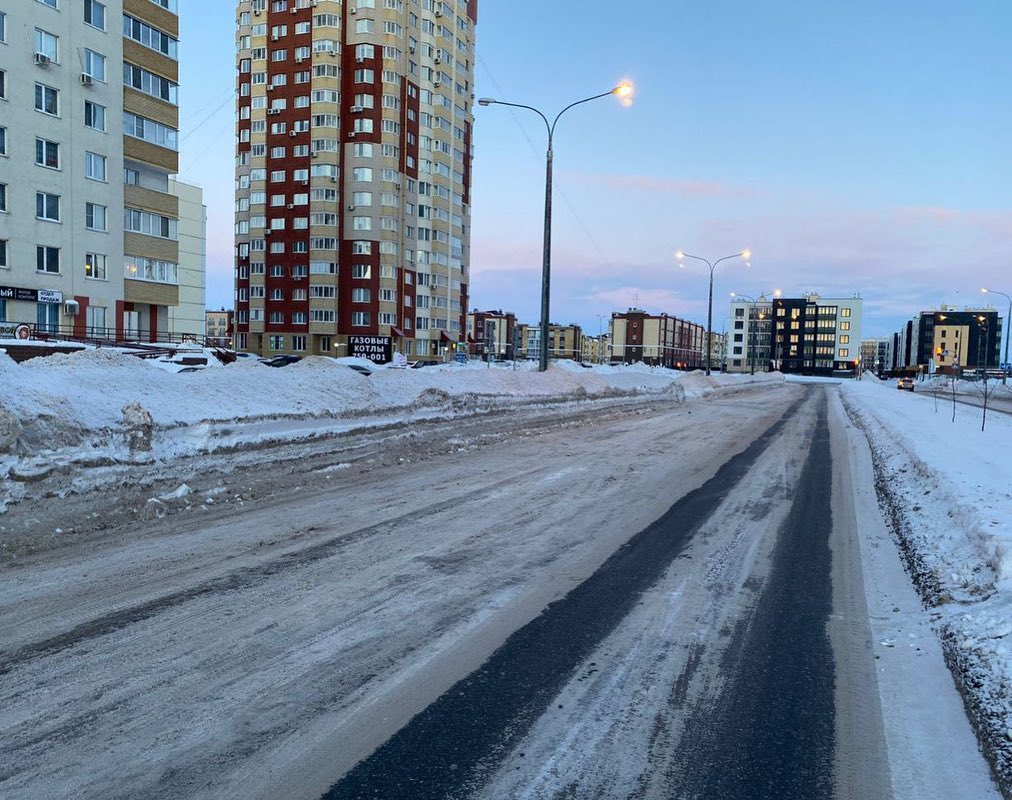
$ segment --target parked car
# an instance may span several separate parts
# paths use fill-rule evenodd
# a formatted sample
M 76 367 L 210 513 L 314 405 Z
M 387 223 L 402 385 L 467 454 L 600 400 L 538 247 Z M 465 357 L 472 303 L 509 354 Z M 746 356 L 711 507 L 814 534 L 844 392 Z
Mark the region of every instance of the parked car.
M 353 370 L 363 375 L 368 376 L 372 374 L 373 370 L 365 366 L 358 364 L 349 364 L 340 364 L 339 366 L 349 369 Z
M 302 360 L 301 356 L 289 354 L 285 354 L 262 360 L 259 362 L 271 367 L 284 367 Z
M 422 368 L 430 366 L 438 366 L 441 362 L 437 360 L 419 360 L 411 363 L 411 368 Z
M 913 378 L 909 377 L 900 377 L 897 382 L 897 388 L 900 390 L 907 390 L 913 392 L 914 390 L 914 382 Z

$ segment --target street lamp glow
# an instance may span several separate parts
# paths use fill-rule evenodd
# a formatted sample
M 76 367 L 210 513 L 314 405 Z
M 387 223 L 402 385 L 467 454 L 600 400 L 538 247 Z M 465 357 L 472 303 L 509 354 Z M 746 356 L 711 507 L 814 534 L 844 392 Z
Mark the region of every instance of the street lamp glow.
M 632 95 L 634 90 L 631 81 L 625 80 L 620 83 L 613 91 L 613 93 L 621 97 L 628 97 Z
M 751 251 L 748 249 L 746 249 L 741 252 L 741 257 L 747 260 L 750 259 L 751 255 Z

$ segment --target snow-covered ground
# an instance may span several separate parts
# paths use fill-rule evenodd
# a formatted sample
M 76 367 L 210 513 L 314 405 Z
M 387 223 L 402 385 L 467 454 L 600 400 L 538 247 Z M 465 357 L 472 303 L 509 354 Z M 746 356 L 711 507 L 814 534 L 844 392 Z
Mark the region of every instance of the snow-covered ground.
M 1012 632 L 1012 415 L 988 411 L 985 431 L 981 431 L 983 409 L 951 400 L 951 386 L 943 381 L 918 383 L 914 392 L 897 391 L 894 382 L 867 378 L 842 384 L 843 397 L 854 418 L 867 434 L 875 460 L 880 500 L 925 604 L 936 611 L 945 653 L 991 758 L 1008 785 L 1012 772 L 1012 649 L 1008 637 Z M 964 381 L 956 384 L 958 397 L 979 397 L 980 388 Z M 992 382 L 993 399 L 1006 403 L 1012 396 L 1011 388 Z
M 571 362 L 559 363 L 542 375 L 527 365 L 452 364 L 421 369 L 381 369 L 368 377 L 322 357 L 274 370 L 250 360 L 176 375 L 131 356 L 103 349 L 14 363 L 0 349 L 0 517 L 27 493 L 33 477 L 59 465 L 80 473 L 102 464 L 147 464 L 280 442 L 294 442 L 349 430 L 550 404 L 598 402 L 622 397 L 693 398 L 759 383 L 781 384 L 780 375 L 702 375 L 641 366 L 584 368 Z M 869 378 L 839 384 L 844 403 L 871 443 L 882 504 L 925 603 L 935 609 L 946 655 L 997 769 L 1012 784 L 1012 654 L 1005 635 L 1012 632 L 1012 416 L 989 411 L 986 430 L 981 431 L 981 409 L 951 401 L 945 387 L 919 383 L 914 394 L 897 391 L 894 383 Z M 996 399 L 1008 404 L 1012 391 L 992 383 Z M 970 398 L 978 391 L 969 384 L 958 384 L 959 391 Z

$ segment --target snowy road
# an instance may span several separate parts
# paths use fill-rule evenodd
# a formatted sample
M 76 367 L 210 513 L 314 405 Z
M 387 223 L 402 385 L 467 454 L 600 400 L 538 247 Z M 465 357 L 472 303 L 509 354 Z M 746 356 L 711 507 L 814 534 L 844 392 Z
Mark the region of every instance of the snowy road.
M 203 500 L 161 518 L 119 513 L 99 539 L 47 553 L 5 571 L 0 603 L 0 791 L 5 798 L 345 798 L 505 798 L 832 797 L 843 798 L 996 797 L 924 614 L 910 589 L 877 510 L 867 448 L 840 408 L 834 388 L 783 386 L 681 405 L 657 401 L 582 412 L 537 428 L 506 417 L 430 430 L 425 453 L 393 440 L 373 446 L 413 453 L 410 465 L 380 455 L 359 461 L 308 443 L 301 469 L 251 468 L 197 487 Z M 42 529 L 51 521 L 37 505 L 9 512 L 10 524 Z

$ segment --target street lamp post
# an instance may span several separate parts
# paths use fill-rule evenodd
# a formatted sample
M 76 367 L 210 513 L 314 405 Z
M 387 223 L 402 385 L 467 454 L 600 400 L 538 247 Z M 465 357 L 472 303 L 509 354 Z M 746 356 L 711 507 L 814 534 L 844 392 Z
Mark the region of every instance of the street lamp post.
M 603 321 L 607 315 L 597 314 L 597 317 L 599 321 L 598 338 L 597 344 L 598 354 L 598 363 L 604 363 L 604 356 L 602 342 L 602 333 Z
M 540 327 L 541 331 L 541 342 L 539 371 L 544 372 L 548 367 L 548 347 L 550 295 L 551 249 L 553 158 L 553 140 L 555 127 L 562 115 L 573 107 L 611 95 L 615 95 L 630 100 L 633 89 L 631 83 L 623 82 L 611 90 L 571 103 L 560 111 L 552 122 L 538 109 L 529 105 L 508 102 L 485 97 L 478 100 L 479 105 L 484 107 L 495 104 L 530 110 L 538 114 L 546 124 L 547 133 L 546 174 L 543 244 L 543 260 Z
M 716 266 L 723 261 L 741 257 L 747 260 L 751 256 L 750 250 L 746 249 L 737 253 L 720 258 L 712 262 L 704 258 L 679 250 L 676 255 L 680 262 L 683 257 L 701 261 L 709 266 L 708 312 L 707 321 L 707 338 L 706 343 L 705 374 L 709 377 L 711 370 L 712 311 L 713 277 Z M 684 269 L 684 264 L 680 264 Z
M 1009 302 L 1009 310 L 1005 325 L 1005 333 L 1006 337 L 1003 362 L 1005 365 L 1009 365 L 1009 343 L 1012 338 L 1012 296 L 999 291 L 987 288 L 982 288 L 980 292 L 985 293 L 997 294 L 1006 298 Z M 1004 370 L 1003 372 L 1003 381 L 1004 379 Z

